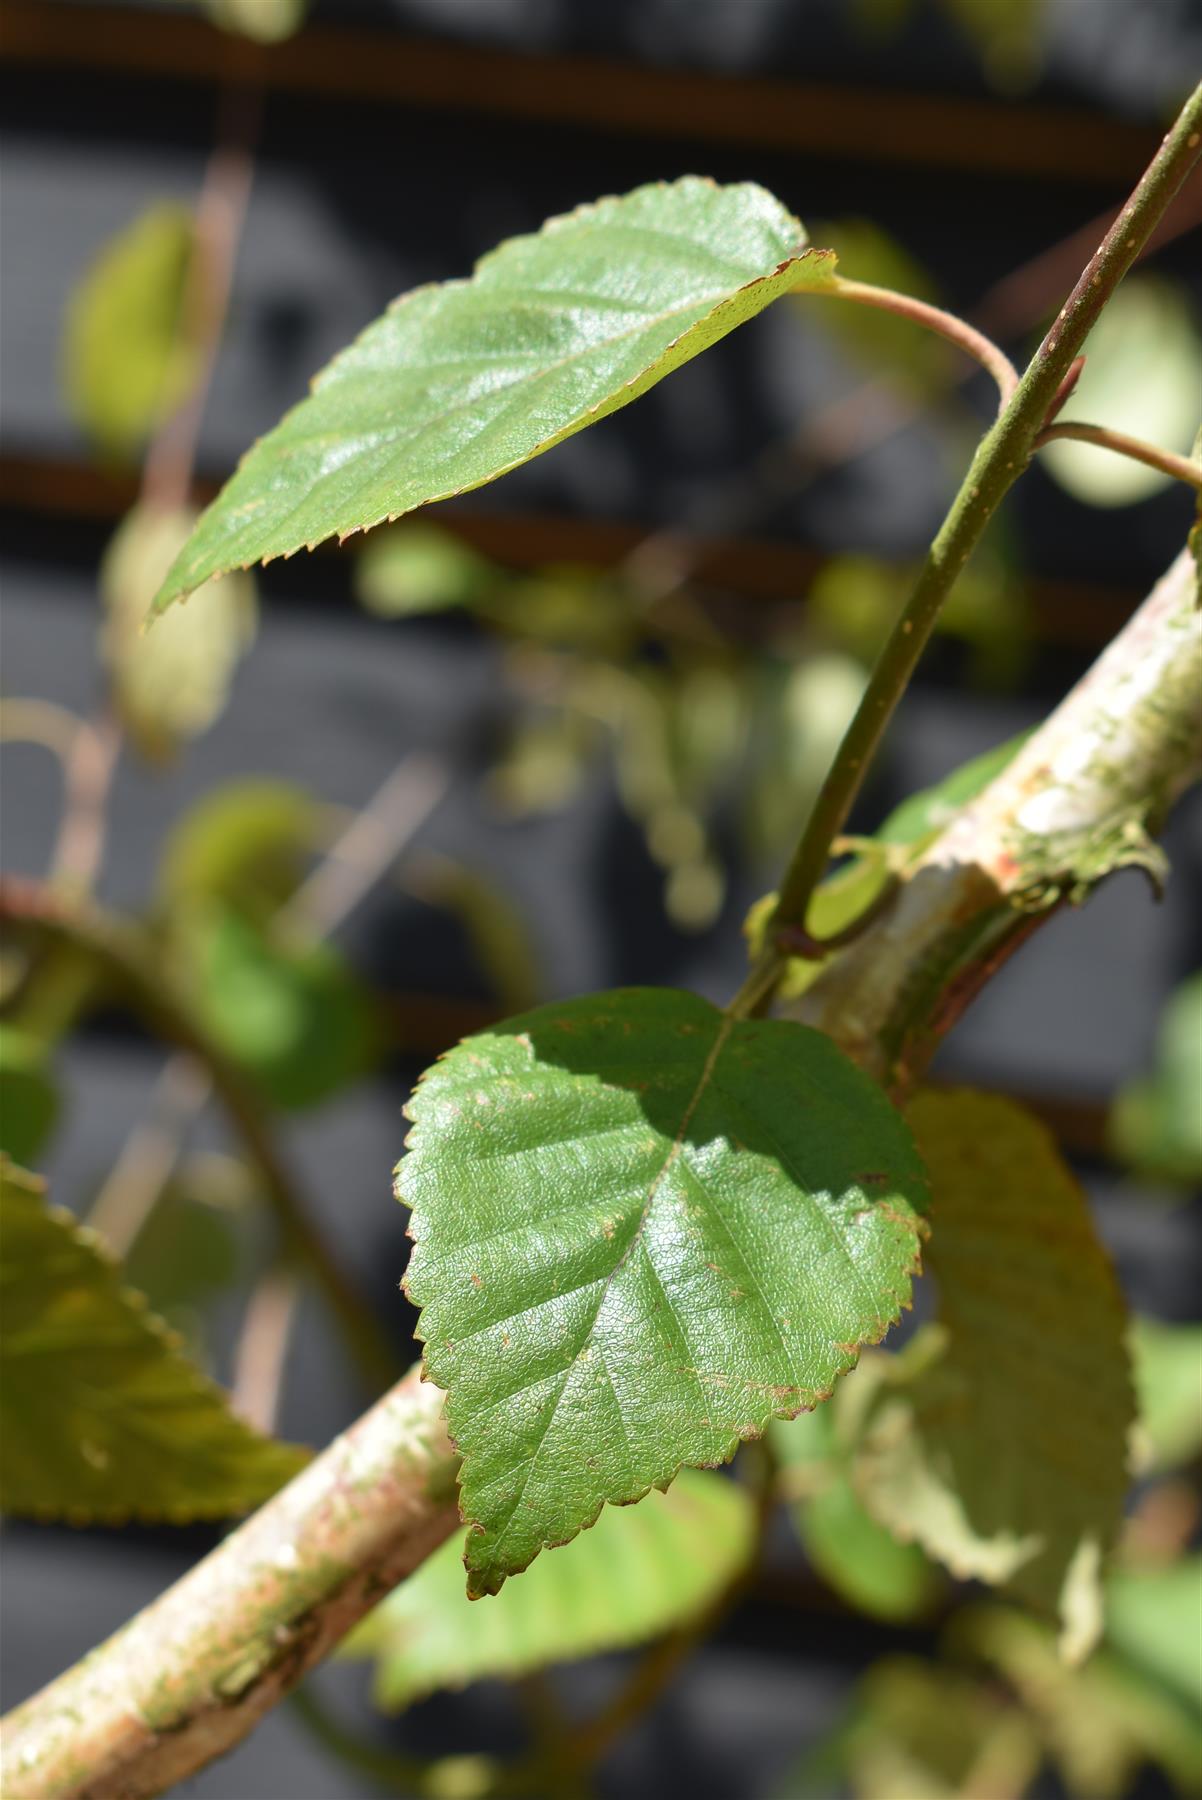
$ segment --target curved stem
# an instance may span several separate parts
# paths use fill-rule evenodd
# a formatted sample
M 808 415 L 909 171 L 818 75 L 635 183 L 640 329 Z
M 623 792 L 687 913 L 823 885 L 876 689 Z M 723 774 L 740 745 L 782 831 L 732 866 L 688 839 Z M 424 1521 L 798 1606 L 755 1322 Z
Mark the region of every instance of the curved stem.
M 836 298 L 889 312 L 912 321 L 936 333 L 978 362 L 993 378 L 999 390 L 1000 402 L 1004 406 L 1019 384 L 1019 373 L 1004 352 L 985 334 L 956 315 L 913 296 L 836 275 L 829 281 L 805 290 L 806 296 Z
M 1202 83 L 1193 92 L 1132 195 L 1105 236 L 989 433 L 982 441 L 918 575 L 909 598 L 882 651 L 780 887 L 777 908 L 768 928 L 769 945 L 784 926 L 805 925 L 809 902 L 863 782 L 866 770 L 913 672 L 946 599 L 996 508 L 1028 463 L 1056 395 L 1096 319 L 1198 157 L 1202 138 Z M 770 947 L 761 963 L 760 979 L 778 976 L 784 962 L 779 950 Z
M 1202 468 L 1187 457 L 1107 427 L 1076 421 L 1058 421 L 1041 430 L 1034 447 L 1039 449 L 1058 439 L 1080 441 L 1108 450 L 1144 464 L 1188 485 L 1196 491 L 1202 492 Z

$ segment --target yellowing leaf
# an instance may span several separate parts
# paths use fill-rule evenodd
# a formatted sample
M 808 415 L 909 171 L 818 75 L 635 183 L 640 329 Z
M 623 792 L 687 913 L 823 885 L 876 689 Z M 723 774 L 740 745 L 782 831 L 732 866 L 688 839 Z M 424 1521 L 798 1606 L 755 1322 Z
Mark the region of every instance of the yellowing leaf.
M 144 629 L 148 606 L 167 566 L 193 526 L 195 515 L 189 512 L 162 512 L 142 503 L 126 517 L 106 550 L 100 578 L 106 611 L 99 646 L 112 683 L 114 702 L 125 726 L 142 753 L 155 761 L 170 757 L 182 743 L 203 733 L 223 710 L 236 665 L 254 638 L 256 615 L 253 581 L 245 573 L 231 576 L 199 607 L 180 609 L 148 631 Z
M 483 485 L 619 409 L 791 288 L 830 279 L 834 255 L 804 249 L 804 229 L 770 194 L 750 183 L 722 187 L 688 176 L 672 184 L 653 184 L 552 220 L 537 234 L 510 240 L 481 260 L 471 278 L 421 288 L 399 300 L 316 378 L 312 393 L 254 447 L 203 518 L 166 577 L 156 603 L 161 609 L 217 574 L 372 527 L 424 504 Z
M 387 1710 L 397 1710 L 438 1688 L 459 1688 L 487 1676 L 513 1679 L 544 1666 L 634 1645 L 693 1620 L 722 1593 L 750 1558 L 755 1538 L 754 1507 L 738 1483 L 716 1476 L 685 1471 L 666 1495 L 652 1494 L 638 1508 L 606 1509 L 592 1528 L 546 1557 L 480 1605 L 464 1596 L 460 1544 L 449 1540 L 365 1620 L 347 1644 L 345 1654 L 375 1658 L 374 1698 Z
M 9 1512 L 35 1517 L 113 1523 L 132 1518 L 173 1522 L 230 1516 L 256 1506 L 296 1473 L 306 1460 L 303 1450 L 266 1439 L 231 1414 L 224 1395 L 175 1348 L 175 1340 L 137 1294 L 122 1286 L 119 1271 L 68 1213 L 44 1205 L 44 1184 L 4 1159 L 0 1163 L 0 1345 L 4 1371 L 0 1402 L 4 1455 L 0 1470 L 0 1505 Z
M 114 238 L 81 281 L 68 306 L 63 347 L 63 380 L 68 402 L 79 423 L 102 451 L 117 459 L 134 459 L 149 435 L 187 394 L 195 375 L 195 355 L 182 337 L 181 317 L 194 237 L 191 215 L 173 203 L 150 208 Z
M 1123 1302 L 1082 1193 L 1042 1126 L 1010 1101 L 966 1091 L 923 1093 L 909 1113 L 932 1183 L 930 1266 L 939 1286 L 943 1352 L 885 1372 L 861 1440 L 856 1465 L 857 1491 L 875 1517 L 901 1537 L 914 1539 L 957 1574 L 1003 1584 L 1035 1608 L 1060 1617 L 1065 1654 L 1084 1655 L 1101 1629 L 1098 1571 L 1119 1527 L 1127 1484 L 1126 1441 L 1134 1411 Z

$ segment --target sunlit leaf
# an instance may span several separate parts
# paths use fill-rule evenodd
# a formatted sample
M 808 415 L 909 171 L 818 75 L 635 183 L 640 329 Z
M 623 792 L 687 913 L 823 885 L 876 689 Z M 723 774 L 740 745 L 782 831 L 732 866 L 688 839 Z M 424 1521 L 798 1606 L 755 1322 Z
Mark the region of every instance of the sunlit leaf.
M 478 1606 L 464 1595 L 460 1544 L 449 1540 L 363 1622 L 347 1645 L 345 1653 L 375 1658 L 374 1696 L 385 1710 L 397 1710 L 437 1688 L 459 1688 L 485 1677 L 515 1678 L 544 1666 L 634 1645 L 691 1621 L 721 1594 L 748 1561 L 754 1541 L 754 1508 L 741 1486 L 722 1477 L 684 1471 L 666 1495 L 652 1494 L 638 1508 L 606 1509 L 594 1525 Z
M 15 1025 L 0 1020 L 0 1082 L 3 1088 L 3 1102 L 0 1106 L 0 1148 L 16 1162 L 33 1162 L 54 1129 L 60 1106 L 58 1091 L 49 1069 L 45 1044 L 39 1038 Z
M 911 1372 L 896 1358 L 897 1377 L 886 1375 L 860 1444 L 856 1466 L 857 1489 L 873 1516 L 900 1536 L 913 1539 L 957 1574 L 1004 1584 L 1033 1607 L 1060 1618 L 1065 1654 L 1079 1658 L 1095 1641 L 1101 1622 L 1097 1583 L 1102 1559 L 1118 1531 L 1127 1484 L 1126 1443 L 1134 1411 L 1121 1296 L 1082 1193 L 1043 1127 L 1010 1101 L 966 1091 L 922 1093 L 909 1112 L 932 1182 L 930 1266 L 938 1282 L 944 1350 Z
M 138 217 L 110 242 L 76 288 L 68 306 L 63 347 L 63 381 L 69 406 L 81 426 L 102 451 L 115 458 L 133 459 L 149 435 L 185 396 L 196 374 L 196 357 L 181 332 L 182 309 L 194 241 L 193 221 L 185 208 L 160 203 Z
M 773 197 L 751 183 L 722 187 L 689 176 L 577 209 L 534 235 L 510 240 L 482 260 L 470 279 L 421 288 L 400 300 L 317 378 L 312 394 L 255 446 L 204 517 L 162 585 L 160 608 L 219 573 L 382 523 L 425 503 L 485 484 L 637 398 L 653 384 L 793 287 L 830 279 L 833 255 L 805 250 L 803 228 Z
M 210 791 L 175 823 L 167 839 L 160 864 L 157 886 L 168 908 L 200 901 L 221 900 L 243 915 L 262 924 L 293 894 L 321 837 L 320 808 L 304 790 L 291 783 L 269 779 L 242 778 Z
M 224 1395 L 180 1354 L 171 1335 L 134 1291 L 123 1287 L 120 1273 L 69 1214 L 44 1204 L 44 1184 L 5 1161 L 0 1165 L 0 1344 L 4 1366 L 0 1405 L 5 1454 L 0 1472 L 0 1503 L 6 1511 L 35 1517 L 112 1523 L 131 1518 L 176 1522 L 233 1515 L 259 1504 L 299 1470 L 306 1458 L 302 1450 L 261 1437 L 230 1413 Z
M 733 1021 L 697 997 L 670 990 L 630 989 L 549 1006 L 468 1039 L 427 1072 L 411 1103 L 411 1149 L 398 1170 L 398 1193 L 412 1209 L 413 1254 L 406 1287 L 420 1308 L 427 1372 L 448 1394 L 449 1427 L 464 1457 L 461 1486 L 470 1592 L 494 1592 L 549 1544 L 566 1541 L 595 1519 L 604 1501 L 626 1503 L 670 1482 L 682 1466 L 720 1463 L 775 1415 L 788 1416 L 826 1396 L 864 1343 L 879 1340 L 906 1300 L 917 1255 L 925 1181 L 904 1124 L 877 1088 L 823 1035 L 786 1021 Z
M 165 512 L 140 503 L 126 517 L 105 552 L 100 576 L 105 612 L 100 638 L 101 655 L 110 676 L 114 703 L 128 732 L 141 752 L 155 761 L 170 757 L 182 743 L 205 732 L 223 710 L 236 666 L 255 635 L 256 611 L 253 580 L 245 574 L 232 575 L 207 597 L 205 606 L 179 608 L 150 631 L 143 630 L 147 608 L 165 570 L 195 522 L 192 512 Z
M 1084 370 L 1062 417 L 1104 425 L 1183 454 L 1188 454 L 1199 423 L 1199 394 L 1202 390 L 1202 342 L 1187 294 L 1181 286 L 1161 276 L 1141 273 L 1129 277 L 1112 297 L 1090 334 Z M 1039 457 L 1057 481 L 1078 499 L 1095 506 L 1120 506 L 1139 501 L 1170 485 L 1172 478 L 1146 465 L 1087 444 L 1065 440 L 1051 443 Z

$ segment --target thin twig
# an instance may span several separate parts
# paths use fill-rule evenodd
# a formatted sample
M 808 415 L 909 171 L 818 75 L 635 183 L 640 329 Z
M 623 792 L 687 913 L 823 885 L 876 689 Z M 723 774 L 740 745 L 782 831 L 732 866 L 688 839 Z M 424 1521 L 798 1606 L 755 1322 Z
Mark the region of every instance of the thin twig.
M 805 925 L 810 900 L 862 784 L 868 767 L 949 594 L 993 514 L 1027 463 L 1056 393 L 1102 309 L 1198 157 L 1202 138 L 1202 84 L 1198 85 L 1132 195 L 1087 266 L 992 429 L 982 441 L 919 574 L 904 609 L 881 652 L 781 884 L 776 909 L 768 927 L 765 963 L 779 972 L 784 960 L 772 940 L 785 925 Z
M 1202 467 L 1184 456 L 1110 428 L 1077 421 L 1058 421 L 1044 428 L 1035 441 L 1035 448 L 1040 449 L 1057 440 L 1071 440 L 1083 442 L 1135 460 L 1187 485 L 1202 493 Z
M 960 317 L 913 296 L 836 275 L 826 282 L 820 282 L 804 290 L 805 296 L 840 299 L 887 312 L 920 325 L 940 336 L 970 357 L 993 377 L 999 392 L 999 411 L 1008 402 L 1019 383 L 1018 371 L 1005 353 L 988 336 Z
M 177 1164 L 184 1136 L 212 1093 L 212 1082 L 203 1066 L 192 1057 L 178 1053 L 169 1058 L 156 1081 L 147 1115 L 133 1127 L 88 1213 L 87 1224 L 105 1239 L 115 1258 L 124 1259 L 146 1223 Z
M 233 1409 L 253 1426 L 268 1436 L 274 1431 L 289 1341 L 301 1292 L 294 1272 L 284 1266 L 269 1269 L 250 1295 L 236 1351 L 231 1398 Z
M 49 879 L 78 891 L 89 892 L 101 869 L 105 840 L 108 796 L 121 745 L 121 729 L 114 715 L 106 710 L 92 723 L 80 723 L 64 766 L 64 795 L 61 821 Z

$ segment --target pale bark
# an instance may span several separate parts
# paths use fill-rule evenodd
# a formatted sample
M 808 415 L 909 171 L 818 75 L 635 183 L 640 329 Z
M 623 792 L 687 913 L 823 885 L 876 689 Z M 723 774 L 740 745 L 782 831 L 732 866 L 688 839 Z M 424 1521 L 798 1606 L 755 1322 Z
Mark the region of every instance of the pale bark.
M 442 1395 L 412 1372 L 280 1493 L 165 1594 L 73 1669 L 9 1715 L 4 1724 L 2 1782 L 4 1800 L 140 1800 L 164 1791 L 238 1743 L 389 1589 L 416 1567 L 457 1527 L 456 1460 L 442 1424 Z

